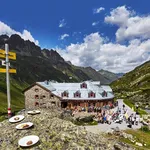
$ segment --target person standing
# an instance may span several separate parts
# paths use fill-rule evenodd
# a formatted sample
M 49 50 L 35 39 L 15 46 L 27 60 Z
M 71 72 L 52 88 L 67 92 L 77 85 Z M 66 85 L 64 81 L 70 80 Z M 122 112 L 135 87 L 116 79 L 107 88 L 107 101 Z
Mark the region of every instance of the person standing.
M 123 110 L 125 110 L 125 105 L 123 103 Z
M 139 117 L 136 117 L 135 125 L 138 125 L 139 121 Z
M 131 121 L 132 121 L 132 125 L 134 125 L 134 120 L 135 122 L 134 116 L 132 116 Z

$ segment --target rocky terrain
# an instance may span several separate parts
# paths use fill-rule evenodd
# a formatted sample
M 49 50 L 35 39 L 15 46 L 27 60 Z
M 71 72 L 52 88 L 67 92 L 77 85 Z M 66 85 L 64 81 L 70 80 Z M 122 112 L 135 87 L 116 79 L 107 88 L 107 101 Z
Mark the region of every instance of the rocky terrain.
M 61 114 L 61 110 L 53 109 L 52 111 L 44 109 L 41 109 L 41 114 L 35 115 L 28 115 L 26 111 L 21 112 L 20 114 L 24 114 L 25 118 L 22 122 L 26 122 L 28 121 L 33 122 L 34 126 L 32 128 L 24 130 L 19 130 L 15 129 L 16 125 L 20 123 L 11 123 L 6 120 L 0 123 L 0 149 L 3 150 L 17 150 L 22 149 L 18 144 L 18 140 L 23 137 L 29 135 L 35 135 L 39 136 L 40 140 L 35 146 L 31 147 L 32 150 L 79 150 L 77 149 L 85 150 L 133 150 L 129 146 L 121 142 L 118 142 L 118 137 L 112 138 L 106 137 L 100 134 L 96 134 L 88 132 L 83 126 L 77 126 L 70 122 L 62 119 L 60 119 Z

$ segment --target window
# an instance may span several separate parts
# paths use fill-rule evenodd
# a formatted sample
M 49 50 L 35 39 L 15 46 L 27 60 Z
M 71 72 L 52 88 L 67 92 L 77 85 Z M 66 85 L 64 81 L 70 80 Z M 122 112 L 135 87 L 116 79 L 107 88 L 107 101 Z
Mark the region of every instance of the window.
M 37 88 L 35 88 L 35 92 L 39 92 L 39 89 Z
M 44 94 L 42 98 L 46 98 L 46 96 Z
M 92 91 L 91 90 L 88 94 L 89 99 L 91 97 L 95 98 L 95 93 Z
M 39 106 L 39 103 L 37 102 L 35 102 L 35 106 Z
M 52 98 L 54 98 L 54 95 L 49 96 Z
M 68 97 L 68 93 L 69 95 L 68 91 L 64 91 L 61 95 L 63 96 L 61 97 Z
M 107 97 L 107 92 L 105 91 L 102 92 L 102 97 Z
M 87 84 L 85 83 L 83 83 L 79 86 L 82 88 L 87 88 Z
M 35 95 L 35 99 L 39 99 L 39 95 Z
M 78 91 L 74 93 L 74 97 L 76 97 L 80 98 L 81 96 L 81 95 L 80 91 Z
M 51 104 L 56 105 L 56 102 L 51 102 Z

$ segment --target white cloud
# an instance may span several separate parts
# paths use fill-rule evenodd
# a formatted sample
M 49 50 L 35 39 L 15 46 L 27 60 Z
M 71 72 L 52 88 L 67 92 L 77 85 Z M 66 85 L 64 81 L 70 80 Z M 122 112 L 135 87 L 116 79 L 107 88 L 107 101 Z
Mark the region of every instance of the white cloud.
M 13 34 L 18 34 L 18 35 L 22 37 L 20 38 L 23 38 L 25 40 L 30 40 L 30 41 L 35 43 L 36 45 L 40 45 L 39 44 L 38 40 L 35 40 L 29 31 L 25 30 L 24 29 L 22 33 L 21 33 L 17 31 L 16 31 L 6 24 L 0 21 L 0 35 L 5 34 L 9 36 L 11 36 Z
M 90 66 L 98 70 L 102 68 L 113 72 L 126 72 L 130 71 L 139 65 L 150 59 L 150 40 L 146 40 L 142 42 L 140 39 L 135 39 L 130 41 L 128 45 L 114 44 L 116 43 L 109 42 L 105 43 L 105 38 L 100 35 L 100 34 L 96 32 L 86 36 L 83 43 L 71 44 L 68 46 L 63 50 L 59 49 L 58 51 L 63 57 L 66 61 L 71 61 L 73 65 L 74 64 L 78 66 Z
M 103 7 L 99 7 L 101 8 L 97 8 L 93 9 L 93 14 L 97 14 L 106 9 Z
M 116 37 L 117 41 L 130 40 L 136 38 L 145 39 L 149 39 L 150 37 L 150 15 L 146 16 L 140 16 L 136 15 L 136 12 L 129 10 L 126 6 L 122 6 L 120 7 L 116 7 L 118 8 L 114 9 L 110 12 L 110 16 L 106 16 L 105 18 L 105 22 L 118 26 L 118 29 L 116 33 Z
M 97 22 L 93 22 L 92 25 L 93 26 L 95 26 L 99 24 L 98 20 Z
M 62 35 L 61 35 L 60 39 L 63 40 L 67 37 L 69 37 L 69 34 L 64 34 Z
M 65 25 L 66 27 L 66 23 L 65 19 L 61 19 L 63 20 L 60 20 L 59 25 L 60 28 L 64 27 Z

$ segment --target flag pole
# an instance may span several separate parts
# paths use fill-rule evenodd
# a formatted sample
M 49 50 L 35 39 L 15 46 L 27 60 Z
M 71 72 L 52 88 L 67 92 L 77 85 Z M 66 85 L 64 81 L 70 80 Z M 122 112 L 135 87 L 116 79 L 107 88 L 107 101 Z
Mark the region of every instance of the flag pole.
M 5 48 L 6 58 L 6 76 L 7 90 L 7 96 L 8 110 L 8 118 L 12 117 L 11 116 L 11 102 L 10 89 L 10 85 L 9 72 L 9 48 L 8 44 L 5 44 Z

